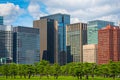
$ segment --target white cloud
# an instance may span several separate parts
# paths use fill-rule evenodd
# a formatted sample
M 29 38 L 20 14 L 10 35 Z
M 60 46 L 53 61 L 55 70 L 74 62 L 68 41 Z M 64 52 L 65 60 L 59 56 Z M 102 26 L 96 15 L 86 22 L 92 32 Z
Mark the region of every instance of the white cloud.
M 47 11 L 51 14 L 60 13 L 64 13 L 68 14 L 68 13 L 65 9 L 61 9 L 51 8 L 47 8 Z
M 71 18 L 71 23 L 76 23 L 81 22 L 78 18 Z
M 95 19 L 100 20 L 111 21 L 115 22 L 115 23 L 117 26 L 120 19 L 120 17 L 117 15 L 107 15 L 109 16 L 105 16 L 98 18 Z
M 12 4 L 14 3 L 3 3 L 5 4 L 0 4 L 0 15 L 3 16 L 4 16 L 4 24 L 7 25 L 11 25 L 12 21 L 13 23 L 17 17 L 22 13 L 23 13 L 23 10 L 17 5 Z
M 120 0 L 39 0 L 43 3 L 47 6 L 48 7 L 46 7 L 49 13 L 49 14 L 54 13 L 61 12 L 59 11 L 64 12 L 70 14 L 72 18 L 71 20 L 72 23 L 76 21 L 77 22 L 82 20 L 83 21 L 87 21 L 99 18 L 99 19 L 102 18 L 103 20 L 103 17 L 107 16 L 107 18 L 109 21 L 113 18 L 114 20 L 111 21 L 115 21 L 120 20 L 120 16 L 116 16 L 120 14 Z M 117 17 L 112 16 L 110 15 L 114 15 Z
M 35 19 L 39 19 L 40 15 L 41 16 L 47 15 L 41 11 L 41 7 L 39 3 L 39 0 L 33 1 L 35 0 L 31 0 L 31 1 L 28 7 L 28 11 L 33 18 Z
M 39 16 L 40 12 L 40 6 L 37 4 L 33 4 L 31 3 L 28 7 L 29 14 L 30 13 L 33 17 L 33 18 L 37 18 Z
M 116 21 L 120 20 L 120 16 L 117 15 L 120 15 L 120 0 L 31 0 L 32 3 L 37 3 L 38 5 L 40 7 L 40 5 L 38 3 L 41 3 L 45 5 L 47 7 L 45 8 L 48 13 L 48 14 L 61 13 L 66 13 L 71 15 L 71 22 L 74 23 L 79 21 L 83 21 L 85 22 L 96 19 L 101 19 L 106 20 L 105 16 L 106 18 L 107 16 L 107 20 L 111 21 L 111 20 L 116 22 Z M 42 14 L 43 17 L 44 13 L 40 8 L 39 8 L 39 10 L 36 10 L 40 12 L 39 13 L 39 17 L 41 16 L 40 14 Z M 33 7 L 35 7 L 34 5 Z M 37 13 L 38 14 L 37 12 L 34 13 Z M 35 16 L 34 14 L 33 16 Z

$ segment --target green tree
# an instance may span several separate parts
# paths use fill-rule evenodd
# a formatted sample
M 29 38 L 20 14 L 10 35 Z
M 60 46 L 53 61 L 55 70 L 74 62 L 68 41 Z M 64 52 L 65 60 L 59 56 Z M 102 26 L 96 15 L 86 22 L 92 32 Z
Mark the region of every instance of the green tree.
M 14 77 L 15 78 L 18 72 L 18 67 L 15 63 L 11 63 L 10 66 L 9 70 L 10 68 L 10 73 L 11 77 Z
M 35 71 L 34 70 L 34 66 L 32 65 L 27 65 L 27 70 L 28 78 L 29 80 L 32 75 L 32 73 L 33 75 Z
M 48 61 L 43 60 L 41 61 L 40 62 L 35 64 L 37 72 L 40 76 L 40 78 L 44 75 L 46 75 L 49 79 L 49 76 L 48 76 L 50 73 L 50 65 Z
M 90 69 L 91 72 L 92 80 L 94 80 L 94 76 L 97 72 L 98 68 L 97 70 L 97 64 L 93 63 L 91 63 L 91 71 Z
M 75 75 L 76 75 L 78 79 L 82 80 L 82 76 L 84 75 L 83 67 L 83 63 L 76 63 L 75 69 L 74 73 L 75 71 Z
M 71 63 L 61 66 L 61 75 L 67 76 L 68 74 L 69 76 L 70 64 Z
M 69 74 L 74 77 L 75 77 L 75 69 L 76 63 L 72 62 L 66 65 L 70 66 L 69 67 Z
M 23 68 L 24 65 L 23 64 L 19 64 L 18 67 L 18 74 L 20 77 L 21 79 L 24 74 L 24 66 Z
M 10 74 L 9 64 L 4 64 L 6 65 L 2 65 L 2 73 L 5 77 L 6 75 L 6 80 Z
M 34 64 L 35 73 L 36 75 L 39 74 L 38 65 L 39 63 L 38 62 Z
M 86 75 L 86 80 L 88 80 L 89 75 L 92 71 L 92 64 L 90 63 L 84 63 L 83 66 L 83 70 L 85 77 Z
M 57 79 L 61 71 L 60 69 L 60 65 L 56 63 L 54 64 L 53 64 L 52 68 L 52 72 L 54 76 L 55 79 Z
M 109 77 L 109 69 L 108 64 L 101 64 L 103 65 L 99 65 L 98 70 L 99 68 L 99 75 L 101 75 L 105 77 L 103 78 L 108 77 Z
M 24 78 L 26 78 L 27 74 L 27 68 L 28 66 L 24 64 L 22 65 Z
M 113 80 L 115 80 L 115 77 L 118 73 L 117 69 L 118 71 L 118 66 L 116 62 L 111 62 L 108 64 L 109 68 L 110 76 L 114 77 L 113 78 Z
M 51 67 L 49 63 L 47 63 L 44 68 L 44 73 L 47 77 L 48 79 L 49 77 L 49 76 L 51 73 Z

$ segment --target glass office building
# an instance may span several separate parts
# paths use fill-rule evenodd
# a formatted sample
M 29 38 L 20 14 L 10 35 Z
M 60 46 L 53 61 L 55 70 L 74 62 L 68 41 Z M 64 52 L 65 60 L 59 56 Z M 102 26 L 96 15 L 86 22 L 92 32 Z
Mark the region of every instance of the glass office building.
M 13 55 L 13 37 L 12 26 L 10 26 L 0 25 L 0 64 L 12 63 L 11 62 L 13 61 L 13 57 L 12 59 Z
M 3 25 L 3 16 L 0 16 L 0 25 Z
M 55 14 L 47 16 L 41 17 L 40 19 L 48 18 L 53 19 L 58 21 L 58 51 L 59 53 L 63 51 L 66 51 L 66 25 L 69 24 L 70 24 L 70 15 L 58 13 L 59 14 Z
M 66 61 L 62 59 L 63 57 L 66 58 L 66 25 L 69 24 L 70 24 L 70 15 L 66 14 L 65 14 L 57 13 L 59 14 L 55 14 L 47 16 L 42 17 L 39 19 L 50 18 L 48 19 L 53 19 L 58 21 L 58 63 L 61 65 L 66 64 Z
M 56 20 L 50 19 L 39 19 L 41 20 L 37 20 L 33 22 L 33 26 L 34 28 L 38 28 L 40 33 L 40 60 L 46 60 L 53 64 L 53 63 L 57 63 L 58 61 L 58 24 Z
M 88 44 L 98 44 L 98 30 L 108 25 L 108 24 L 113 25 L 114 25 L 114 22 L 105 21 L 101 20 L 95 20 L 93 21 L 89 21 L 88 23 L 87 34 L 87 38 Z
M 77 23 L 73 24 L 67 25 L 67 63 L 72 62 L 83 62 L 83 45 L 86 44 L 87 44 L 87 24 L 85 23 Z
M 19 27 L 14 27 L 13 29 L 14 33 L 13 37 L 14 35 L 13 46 L 13 55 L 14 53 L 13 59 L 15 63 L 20 64 L 34 64 L 35 62 L 39 62 L 40 60 L 40 53 L 39 55 L 40 51 L 40 47 L 39 38 L 40 40 L 39 36 L 40 38 L 39 33 L 39 29 L 27 27 L 17 26 Z

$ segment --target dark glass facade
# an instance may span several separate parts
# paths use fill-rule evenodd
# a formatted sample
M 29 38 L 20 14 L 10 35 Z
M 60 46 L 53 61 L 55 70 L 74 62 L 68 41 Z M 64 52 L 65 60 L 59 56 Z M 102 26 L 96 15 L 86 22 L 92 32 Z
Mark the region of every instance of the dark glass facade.
M 58 24 L 56 20 L 50 19 L 42 19 L 34 21 L 34 28 L 39 28 L 40 32 L 40 54 L 41 60 L 46 60 L 50 62 L 51 63 L 57 63 L 58 61 L 58 28 L 57 24 Z
M 14 32 L 14 38 L 13 43 L 14 41 L 13 46 L 14 44 L 13 49 L 14 57 L 13 55 L 14 61 L 15 63 L 20 64 L 34 64 L 35 62 L 39 62 L 40 60 L 40 53 L 39 55 L 40 51 L 40 45 L 39 41 L 40 37 L 39 33 L 39 29 L 27 27 L 17 26 L 19 27 L 15 27 L 13 28 Z
M 49 63 L 54 63 L 54 59 L 55 59 L 54 55 L 55 47 L 55 40 L 56 40 L 54 36 L 57 34 L 54 32 L 54 26 L 53 28 L 54 24 L 54 20 L 49 20 L 47 23 L 47 50 L 48 54 L 47 52 L 48 60 L 49 61 L 51 62 Z
M 3 16 L 0 16 L 0 25 L 3 25 Z
M 58 21 L 58 54 L 59 52 L 58 57 L 59 58 L 58 61 L 60 64 L 60 57 L 64 57 L 59 55 L 61 54 L 60 53 L 64 52 L 62 53 L 66 52 L 66 25 L 69 24 L 70 24 L 70 15 L 64 14 L 63 14 L 57 13 L 59 14 L 55 14 L 47 16 L 42 17 L 39 19 L 45 19 L 46 18 L 53 19 Z
M 0 26 L 0 64 L 2 64 L 11 63 L 13 61 L 13 57 L 12 59 L 13 55 L 13 36 L 12 27 L 10 26 Z

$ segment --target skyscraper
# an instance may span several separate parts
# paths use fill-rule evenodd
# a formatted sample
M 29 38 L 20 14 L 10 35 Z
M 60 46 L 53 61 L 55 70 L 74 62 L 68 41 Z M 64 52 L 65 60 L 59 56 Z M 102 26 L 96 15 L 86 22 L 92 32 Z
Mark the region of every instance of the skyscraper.
M 11 63 L 13 60 L 12 56 L 13 58 L 13 34 L 12 29 L 13 31 L 12 26 L 10 26 L 0 25 L 0 64 L 2 64 Z
M 3 25 L 3 16 L 0 16 L 0 25 Z
M 59 64 L 60 62 L 60 58 L 64 57 L 64 54 L 66 54 L 66 25 L 69 24 L 70 24 L 70 15 L 66 14 L 65 14 L 57 13 L 59 14 L 55 14 L 47 16 L 42 17 L 39 19 L 45 19 L 46 18 L 53 19 L 58 21 L 58 54 L 59 52 L 58 57 L 59 55 L 58 60 Z M 62 55 L 63 55 L 63 56 L 62 57 Z
M 66 33 L 67 35 L 67 62 L 83 62 L 83 45 L 86 44 L 87 44 L 87 24 L 85 23 L 77 23 L 73 24 L 67 25 Z
M 120 28 L 118 27 L 107 25 L 105 28 L 98 31 L 98 64 L 104 64 L 109 62 L 110 60 L 115 61 L 119 61 L 120 59 Z
M 88 22 L 87 35 L 88 37 L 87 38 L 88 44 L 98 44 L 98 30 L 108 25 L 108 24 L 113 25 L 114 25 L 114 22 L 105 21 L 101 20 L 93 20 L 95 21 L 90 21 Z
M 13 43 L 13 59 L 14 59 L 13 61 L 18 64 L 34 64 L 35 62 L 39 62 L 40 60 L 40 53 L 39 55 L 40 51 L 40 43 L 39 41 L 40 37 L 39 33 L 39 29 L 27 27 L 19 26 L 18 27 L 14 27 L 13 30 L 14 30 L 14 34 L 13 38 L 14 36 Z
M 40 32 L 40 59 L 43 60 L 47 60 L 51 63 L 57 63 L 58 61 L 58 26 L 57 21 L 56 21 L 52 19 L 40 19 L 42 20 L 37 20 L 33 22 L 33 24 L 34 28 L 38 28 Z

